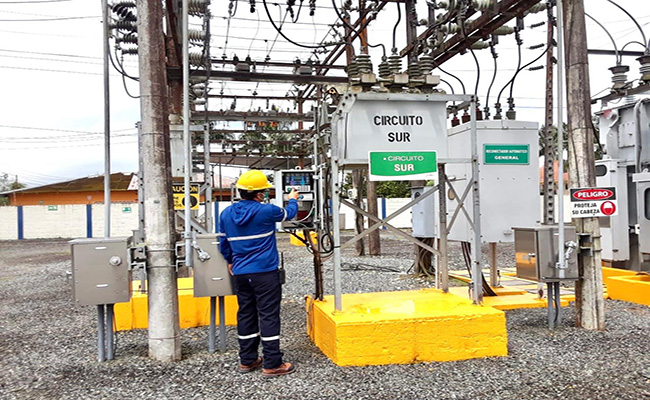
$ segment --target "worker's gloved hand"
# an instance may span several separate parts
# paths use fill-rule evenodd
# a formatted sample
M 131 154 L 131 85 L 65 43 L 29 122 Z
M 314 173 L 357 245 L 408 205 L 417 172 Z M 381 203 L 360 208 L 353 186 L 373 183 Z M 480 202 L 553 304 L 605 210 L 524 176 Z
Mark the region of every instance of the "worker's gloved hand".
M 298 200 L 299 196 L 299 192 L 294 188 L 293 187 L 291 191 L 288 195 L 288 198 Z

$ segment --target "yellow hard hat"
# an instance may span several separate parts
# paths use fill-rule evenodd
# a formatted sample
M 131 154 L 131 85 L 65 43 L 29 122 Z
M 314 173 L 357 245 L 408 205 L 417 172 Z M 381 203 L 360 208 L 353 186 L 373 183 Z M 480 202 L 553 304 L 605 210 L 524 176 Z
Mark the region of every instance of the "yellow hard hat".
M 236 186 L 237 188 L 249 191 L 262 190 L 267 189 L 273 186 L 268 182 L 267 178 L 262 171 L 258 170 L 249 170 L 241 175 L 237 181 Z

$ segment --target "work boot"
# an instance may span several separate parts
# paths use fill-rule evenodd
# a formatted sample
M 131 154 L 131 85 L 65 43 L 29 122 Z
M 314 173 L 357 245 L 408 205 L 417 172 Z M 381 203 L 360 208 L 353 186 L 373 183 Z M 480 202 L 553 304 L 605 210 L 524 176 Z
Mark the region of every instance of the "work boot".
M 258 368 L 262 365 L 263 361 L 262 357 L 258 357 L 257 360 L 250 364 L 244 365 L 246 364 L 239 364 L 239 372 L 242 373 L 248 373 L 253 371 Z
M 284 363 L 275 368 L 269 369 L 263 368 L 263 377 L 268 378 L 291 374 L 296 370 L 295 366 L 290 363 Z

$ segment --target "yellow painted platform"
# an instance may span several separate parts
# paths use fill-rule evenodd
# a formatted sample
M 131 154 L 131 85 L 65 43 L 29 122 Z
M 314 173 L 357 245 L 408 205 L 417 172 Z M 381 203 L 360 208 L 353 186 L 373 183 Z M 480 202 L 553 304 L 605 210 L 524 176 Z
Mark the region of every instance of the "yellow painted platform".
M 531 293 L 524 290 L 501 290 L 506 288 L 493 288 L 498 296 L 483 296 L 483 305 L 493 307 L 499 310 L 510 310 L 524 308 L 546 308 L 548 303 L 546 298 L 541 298 L 535 293 Z M 460 297 L 468 297 L 467 287 L 450 287 L 449 292 Z M 572 292 L 563 294 L 561 289 L 561 294 L 560 299 L 562 307 L 568 306 L 570 301 L 574 301 L 574 296 Z
M 334 298 L 328 295 L 323 302 L 307 299 L 307 327 L 310 338 L 338 366 L 352 366 L 398 364 L 432 361 L 449 361 L 507 355 L 507 336 L 505 314 L 491 307 L 473 305 L 469 300 L 434 289 L 425 289 L 417 291 L 407 291 L 376 293 L 346 294 L 342 295 L 343 311 L 336 313 L 334 309 Z
M 612 277 L 608 278 L 608 291 L 610 299 L 621 300 L 650 306 L 650 275 L 643 273 L 636 275 L 627 275 Z
M 203 297 L 198 298 L 193 296 L 193 278 L 178 278 L 179 320 L 181 329 L 208 325 L 210 316 L 209 297 Z M 115 312 L 116 330 L 120 331 L 125 330 L 140 329 L 144 329 L 148 328 L 148 298 L 147 294 L 140 293 L 140 281 L 134 281 L 132 299 L 128 302 L 115 304 Z M 226 325 L 236 325 L 236 315 L 238 307 L 236 296 L 225 296 Z M 217 302 L 216 319 L 218 324 L 219 318 L 218 303 Z
M 304 247 L 307 245 L 301 241 L 293 235 L 290 235 L 290 244 L 296 246 L 300 246 Z M 312 231 L 310 234 L 312 241 L 312 243 L 317 243 L 317 233 Z M 304 240 L 305 238 L 304 232 L 301 230 L 296 232 L 297 236 Z

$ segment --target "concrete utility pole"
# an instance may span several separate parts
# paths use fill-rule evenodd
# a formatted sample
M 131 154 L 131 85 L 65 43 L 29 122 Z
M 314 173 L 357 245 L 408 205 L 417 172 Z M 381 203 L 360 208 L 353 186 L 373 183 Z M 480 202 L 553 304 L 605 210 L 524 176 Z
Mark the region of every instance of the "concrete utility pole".
M 585 15 L 583 0 L 564 0 L 557 3 L 562 5 L 564 23 L 565 48 L 567 81 L 568 133 L 569 147 L 570 179 L 572 187 L 596 187 L 594 146 L 593 139 L 594 134 L 591 122 L 591 110 Z M 578 234 L 589 239 L 582 239 L 580 247 L 589 247 L 589 251 L 580 251 L 578 259 L 578 266 L 582 277 L 576 284 L 576 301 L 578 325 L 586 329 L 595 330 L 604 330 L 605 323 L 601 261 L 601 248 L 599 222 L 597 218 L 582 218 L 574 220 Z
M 142 132 L 142 146 L 140 150 L 143 163 L 145 220 L 144 225 L 144 237 L 147 250 L 148 290 L 149 356 L 160 361 L 180 361 L 181 355 L 176 273 L 174 259 L 174 244 L 175 240 L 171 192 L 171 186 L 167 92 L 165 65 L 165 44 L 163 35 L 162 4 L 159 0 L 139 0 L 137 4 L 138 10 L 138 29 Z

